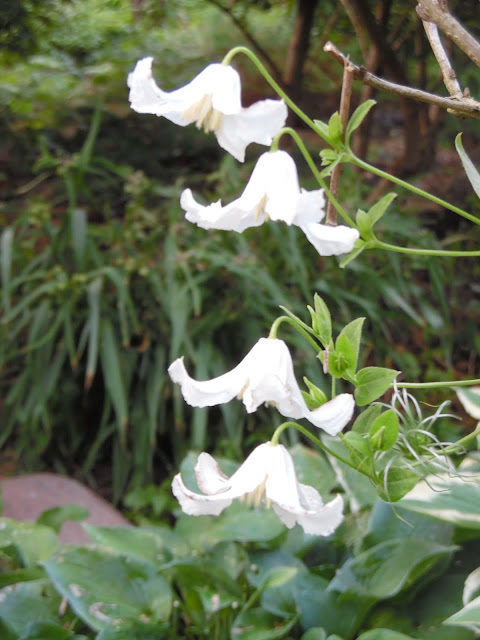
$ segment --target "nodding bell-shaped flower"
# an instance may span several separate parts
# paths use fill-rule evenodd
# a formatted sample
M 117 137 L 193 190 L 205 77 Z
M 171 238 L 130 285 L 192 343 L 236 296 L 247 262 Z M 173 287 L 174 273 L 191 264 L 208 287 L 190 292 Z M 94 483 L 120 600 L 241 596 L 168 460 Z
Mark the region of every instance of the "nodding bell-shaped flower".
M 334 532 L 343 520 L 343 500 L 339 494 L 326 505 L 315 488 L 298 483 L 292 458 L 286 448 L 282 444 L 272 445 L 268 442 L 258 446 L 230 478 L 224 475 L 213 458 L 208 453 L 201 453 L 195 467 L 197 483 L 203 494 L 196 493 L 186 487 L 180 474 L 175 476 L 172 483 L 172 492 L 178 500 L 183 511 L 190 515 L 218 515 L 237 498 L 246 500 L 250 504 L 257 506 L 263 502 L 274 510 L 278 517 L 290 529 L 297 523 L 304 529 L 305 533 L 326 536 Z
M 288 109 L 282 100 L 262 100 L 245 109 L 241 106 L 241 84 L 238 72 L 229 65 L 217 64 L 210 64 L 188 84 L 171 92 L 165 92 L 158 87 L 152 75 L 152 57 L 146 57 L 138 61 L 134 69 L 128 76 L 129 98 L 132 109 L 140 113 L 149 113 L 164 117 L 178 125 L 185 126 L 195 121 L 197 128 L 214 132 L 221 147 L 230 153 L 239 161 L 244 162 L 246 146 L 253 142 L 268 146 L 285 123 Z
M 273 404 L 283 416 L 295 419 L 305 418 L 317 427 L 322 429 L 334 437 L 345 427 L 352 417 L 355 403 L 352 394 L 343 393 L 313 410 L 308 409 L 295 377 L 291 355 L 285 342 L 279 339 L 261 338 L 239 364 L 229 372 L 207 381 L 197 381 L 188 375 L 182 358 L 175 360 L 168 369 L 169 375 L 174 382 L 180 384 L 184 400 L 192 406 L 199 407 L 212 406 L 228 402 L 236 397 L 242 400 L 248 412 L 254 412 L 262 403 Z
M 206 206 L 198 203 L 194 198 L 190 189 L 184 190 L 179 203 L 186 213 L 186 219 L 205 229 L 231 230 L 241 233 L 247 228 L 259 226 L 269 219 L 299 226 L 320 254 L 325 256 L 336 255 L 349 252 L 359 237 L 359 232 L 355 229 L 341 225 L 335 227 L 319 224 L 325 215 L 324 208 L 325 202 L 323 189 L 307 191 L 300 188 L 296 166 L 290 155 L 286 151 L 278 150 L 260 156 L 242 195 L 228 205 L 222 206 L 221 200 Z

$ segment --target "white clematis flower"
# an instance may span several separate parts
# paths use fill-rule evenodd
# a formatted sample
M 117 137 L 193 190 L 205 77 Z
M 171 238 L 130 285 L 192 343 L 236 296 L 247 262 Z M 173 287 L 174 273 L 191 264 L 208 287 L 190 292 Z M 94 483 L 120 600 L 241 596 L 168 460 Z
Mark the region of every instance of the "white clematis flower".
M 203 494 L 191 491 L 184 484 L 180 474 L 175 476 L 172 483 L 172 492 L 178 500 L 183 511 L 189 515 L 218 515 L 237 498 L 245 498 L 256 506 L 263 502 L 272 507 L 279 518 L 290 529 L 297 523 L 304 529 L 305 533 L 327 536 L 334 532 L 343 520 L 343 500 L 339 494 L 331 501 L 324 505 L 318 491 L 310 486 L 298 483 L 292 458 L 286 448 L 282 444 L 272 445 L 268 442 L 258 446 L 233 475 L 229 478 L 222 473 L 214 459 L 208 453 L 201 453 L 195 467 L 197 482 Z
M 186 214 L 186 219 L 205 229 L 232 230 L 241 233 L 247 228 L 259 226 L 269 219 L 299 226 L 321 255 L 337 255 L 351 251 L 360 233 L 355 229 L 344 226 L 335 227 L 319 224 L 325 214 L 324 209 L 325 201 L 323 189 L 307 191 L 300 188 L 296 166 L 290 155 L 284 151 L 278 150 L 263 154 L 257 161 L 249 181 L 242 195 L 228 205 L 222 206 L 221 201 L 205 206 L 195 200 L 190 189 L 186 189 L 181 196 L 180 203 Z
M 253 142 L 268 146 L 285 123 L 288 109 L 282 100 L 262 100 L 245 109 L 241 106 L 241 84 L 238 72 L 230 66 L 221 64 L 210 64 L 187 85 L 171 92 L 165 92 L 158 87 L 152 75 L 152 57 L 147 57 L 138 61 L 134 69 L 128 76 L 129 98 L 132 109 L 140 113 L 147 113 L 163 116 L 178 125 L 185 126 L 195 121 L 197 128 L 214 132 L 221 147 L 230 153 L 239 161 L 244 162 L 246 146 Z
M 184 400 L 192 406 L 199 407 L 212 406 L 228 402 L 236 397 L 242 400 L 248 412 L 253 412 L 263 403 L 273 404 L 283 416 L 295 419 L 305 418 L 317 427 L 322 429 L 332 436 L 337 435 L 346 425 L 352 417 L 355 403 L 352 394 L 341 394 L 314 410 L 309 410 L 295 378 L 291 355 L 285 342 L 279 339 L 261 338 L 241 362 L 229 372 L 207 381 L 196 381 L 188 375 L 182 358 L 175 360 L 168 369 L 169 375 L 174 382 L 180 384 Z

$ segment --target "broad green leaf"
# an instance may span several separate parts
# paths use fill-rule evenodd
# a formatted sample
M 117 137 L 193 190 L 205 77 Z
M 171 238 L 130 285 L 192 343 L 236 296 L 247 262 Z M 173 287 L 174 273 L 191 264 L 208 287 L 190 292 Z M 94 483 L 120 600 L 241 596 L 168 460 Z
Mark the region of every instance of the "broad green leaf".
M 322 498 L 326 500 L 330 492 L 336 483 L 336 478 L 335 473 L 323 453 L 310 448 L 299 443 L 290 448 L 289 450 L 294 462 L 298 480 L 303 484 L 309 485 L 315 487 L 319 492 Z
M 59 624 L 54 622 L 34 622 L 36 623 L 29 624 L 25 633 L 21 636 L 20 640 L 68 640 L 66 639 L 75 640 L 71 632 L 63 627 Z M 0 637 L 4 640 L 3 635 Z
M 459 611 L 448 618 L 443 623 L 447 625 L 457 625 L 464 626 L 476 629 L 477 633 L 480 633 L 480 596 L 478 596 Z
M 333 149 L 328 148 L 320 150 L 320 156 L 322 161 L 320 165 L 330 168 L 325 175 L 328 175 L 333 164 L 335 164 L 339 156 L 337 152 Z M 326 177 L 323 174 L 322 177 Z
M 312 327 L 318 338 L 324 347 L 325 348 L 330 344 L 332 337 L 332 325 L 330 312 L 324 300 L 316 293 L 314 296 L 314 310 L 309 305 L 308 309 L 311 315 L 312 321 Z
M 47 526 L 54 530 L 58 535 L 64 522 L 69 521 L 81 521 L 86 519 L 89 515 L 88 509 L 83 506 L 76 504 L 72 504 L 56 507 L 43 511 L 37 519 L 37 523 Z
M 357 640 L 416 640 L 412 636 L 408 636 L 402 633 L 395 631 L 387 629 L 377 628 L 363 633 L 359 636 Z
M 168 637 L 169 626 L 168 623 L 161 623 L 151 624 L 143 622 L 127 620 L 118 622 L 114 621 L 103 629 L 96 637 L 95 640 L 161 640 Z
M 101 630 L 114 620 L 133 619 L 151 622 L 165 621 L 169 618 L 172 599 L 171 589 L 163 576 L 159 575 L 157 567 L 132 557 L 118 556 L 107 550 L 70 546 L 63 549 L 44 563 L 45 569 L 60 594 L 66 598 L 77 615 L 87 624 L 97 631 Z
M 294 582 L 293 593 L 300 615 L 300 621 L 304 630 L 314 627 L 322 627 L 329 634 L 337 634 L 341 637 L 353 638 L 374 603 L 373 599 L 360 596 L 353 598 L 343 597 L 328 589 L 328 580 L 311 572 L 306 572 L 298 575 Z
M 16 638 L 21 637 L 28 632 L 29 627 L 37 623 L 49 623 L 54 624 L 58 622 L 58 611 L 60 604 L 60 597 L 55 594 L 51 597 L 46 596 L 45 581 L 17 584 L 14 588 L 5 588 L 0 591 L 0 619 L 17 634 Z M 3 632 L 0 638 L 4 638 Z
M 347 124 L 346 129 L 346 143 L 348 144 L 350 140 L 351 135 L 361 124 L 369 112 L 372 107 L 376 104 L 376 101 L 371 99 L 364 102 L 357 107 L 350 118 Z
M 346 335 L 342 334 L 338 336 L 335 345 L 335 350 L 329 351 L 328 358 L 328 371 L 333 377 L 340 378 L 354 375 L 356 362 L 357 359 L 354 347 L 349 339 Z
M 165 562 L 172 556 L 165 547 L 165 543 L 160 535 L 156 533 L 155 529 L 148 529 L 137 527 L 106 527 L 94 526 L 87 523 L 83 526 L 91 538 L 97 544 L 112 549 L 115 553 L 130 556 L 156 564 Z
M 367 367 L 358 371 L 357 376 L 357 386 L 355 390 L 355 398 L 356 402 L 359 406 L 363 406 L 379 398 L 391 385 L 399 373 L 399 371 L 380 367 Z
M 352 431 L 362 434 L 368 433 L 372 424 L 382 411 L 381 405 L 377 404 L 372 404 L 365 409 L 357 418 L 354 423 L 352 427 Z
M 289 621 L 281 621 L 276 617 L 260 608 L 252 609 L 240 614 L 233 622 L 231 630 L 231 638 L 242 640 L 274 640 L 282 638 L 286 636 L 290 630 L 297 622 L 298 616 L 293 616 Z
M 377 492 L 380 498 L 388 502 L 396 502 L 402 498 L 415 487 L 419 480 L 419 476 L 414 472 L 407 468 L 393 464 L 386 467 L 379 480 L 377 487 Z
M 314 627 L 306 631 L 302 636 L 300 640 L 327 640 L 327 635 L 325 631 L 322 627 Z
M 480 530 L 480 479 L 476 473 L 470 477 L 461 475 L 457 477 L 449 477 L 445 475 L 440 475 L 428 478 L 428 484 L 424 481 L 419 482 L 401 502 L 399 506 L 420 513 L 431 516 L 467 529 Z
M 393 447 L 397 440 L 399 429 L 399 423 L 398 416 L 394 410 L 390 409 L 381 414 L 376 418 L 371 426 L 369 433 L 369 439 L 373 449 L 381 451 L 387 451 Z
M 475 419 L 480 421 L 480 386 L 473 386 L 469 388 L 453 387 L 453 388 L 466 412 Z
M 10 310 L 10 286 L 11 274 L 12 252 L 14 233 L 11 227 L 5 228 L 0 237 L 0 262 L 2 291 L 2 300 L 3 312 L 6 313 Z
M 57 545 L 57 537 L 52 529 L 43 525 L 25 521 L 17 521 L 6 518 L 0 518 L 0 548 L 11 545 L 15 546 L 18 550 L 21 558 L 25 567 L 33 567 L 37 563 L 46 560 L 53 552 Z
M 450 555 L 457 547 L 440 545 L 428 540 L 416 538 L 399 538 L 383 542 L 371 548 L 346 562 L 337 573 L 330 584 L 329 589 L 344 593 L 350 591 L 379 600 L 384 600 L 390 598 L 413 585 L 421 576 L 430 571 L 441 558 Z
M 466 153 L 463 146 L 462 139 L 462 133 L 459 133 L 455 139 L 455 145 L 468 178 L 477 196 L 480 198 L 480 174 L 475 166 Z
M 383 216 L 388 208 L 392 202 L 396 197 L 396 193 L 390 192 L 382 197 L 381 199 L 370 208 L 367 214 L 370 220 L 372 226 Z
M 115 337 L 113 328 L 109 320 L 104 319 L 102 323 L 101 355 L 102 367 L 102 371 L 107 390 L 115 410 L 119 430 L 122 440 L 125 438 L 128 421 L 128 408 L 127 397 L 120 364 L 121 360 L 119 352 L 119 348 Z

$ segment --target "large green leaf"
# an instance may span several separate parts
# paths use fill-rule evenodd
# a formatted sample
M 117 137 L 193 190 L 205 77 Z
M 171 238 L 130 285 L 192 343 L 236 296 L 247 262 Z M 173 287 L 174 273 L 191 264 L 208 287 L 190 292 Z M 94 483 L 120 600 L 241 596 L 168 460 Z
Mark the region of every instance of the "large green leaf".
M 440 545 L 424 539 L 416 538 L 399 538 L 389 540 L 378 544 L 357 556 L 347 561 L 338 572 L 330 584 L 329 588 L 343 593 L 352 592 L 380 600 L 387 599 L 406 589 L 427 572 L 442 558 L 452 553 L 457 547 Z
M 480 633 L 480 596 L 478 596 L 459 611 L 448 618 L 444 622 L 444 624 L 451 625 L 457 625 L 475 629 L 477 633 Z
M 44 564 L 47 572 L 58 591 L 66 598 L 77 615 L 95 630 L 101 630 L 113 620 L 134 619 L 153 623 L 169 619 L 172 598 L 171 590 L 165 578 L 158 574 L 156 567 L 150 564 L 131 557 L 114 555 L 110 550 L 71 546 L 61 550 Z
M 471 477 L 451 477 L 440 475 L 428 479 L 428 483 L 424 481 L 418 483 L 398 504 L 404 508 L 431 516 L 458 526 L 470 529 L 480 529 L 480 479 L 475 474 Z
M 32 567 L 38 562 L 46 560 L 53 552 L 57 546 L 57 537 L 54 531 L 50 528 L 41 524 L 13 520 L 6 518 L 0 518 L 0 548 L 12 545 L 18 549 L 20 556 L 25 567 Z
M 377 628 L 363 633 L 359 636 L 357 640 L 416 640 L 412 636 L 408 636 L 402 633 L 395 631 L 387 629 Z
M 282 638 L 286 635 L 295 624 L 297 620 L 296 615 L 287 621 L 280 621 L 276 617 L 260 608 L 248 610 L 244 613 L 239 614 L 232 625 L 230 638 L 233 640 L 274 640 Z
M 135 557 L 141 560 L 145 560 L 155 564 L 163 563 L 170 559 L 171 555 L 166 548 L 165 543 L 160 534 L 153 529 L 149 529 L 132 527 L 98 527 L 85 523 L 84 527 L 89 535 L 95 543 L 111 549 L 118 554 Z
M 21 637 L 29 632 L 33 625 L 49 623 L 55 625 L 58 621 L 58 612 L 60 604 L 60 598 L 55 592 L 51 598 L 45 592 L 45 580 L 27 583 L 17 584 L 14 589 L 8 588 L 0 590 L 0 620 Z M 4 640 L 3 632 L 0 636 Z

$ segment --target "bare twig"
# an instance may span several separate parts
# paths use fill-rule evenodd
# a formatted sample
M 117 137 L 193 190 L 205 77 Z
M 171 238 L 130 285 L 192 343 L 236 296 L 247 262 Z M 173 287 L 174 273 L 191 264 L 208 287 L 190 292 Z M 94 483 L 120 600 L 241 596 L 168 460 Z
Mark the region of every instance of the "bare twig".
M 440 38 L 437 25 L 432 22 L 423 21 L 423 25 L 431 47 L 436 58 L 442 74 L 445 85 L 451 97 L 458 99 L 462 99 L 463 95 L 460 85 L 457 79 L 456 74 L 451 64 Z
M 441 31 L 459 47 L 476 65 L 480 67 L 480 43 L 464 28 L 462 24 L 451 15 L 448 9 L 446 0 L 417 0 L 418 4 L 417 9 L 417 13 L 423 21 L 430 21 L 437 25 Z
M 369 86 L 414 100 L 437 106 L 447 110 L 454 115 L 462 117 L 471 117 L 480 119 L 480 102 L 463 95 L 461 99 L 441 97 L 418 89 L 393 83 L 380 78 L 369 72 L 364 68 L 350 62 L 353 68 L 353 74 L 354 78 Z M 343 53 L 336 48 L 334 44 L 329 41 L 324 45 L 324 51 L 328 53 L 343 66 L 348 59 Z
M 343 132 L 345 131 L 348 121 L 350 110 L 350 106 L 352 90 L 353 74 L 354 68 L 348 60 L 344 64 L 344 69 L 340 105 L 339 114 Z M 329 188 L 332 195 L 337 198 L 341 172 L 341 165 L 339 162 L 333 169 L 331 175 Z M 328 200 L 326 218 L 326 223 L 333 226 L 336 225 L 336 211 L 332 201 Z

